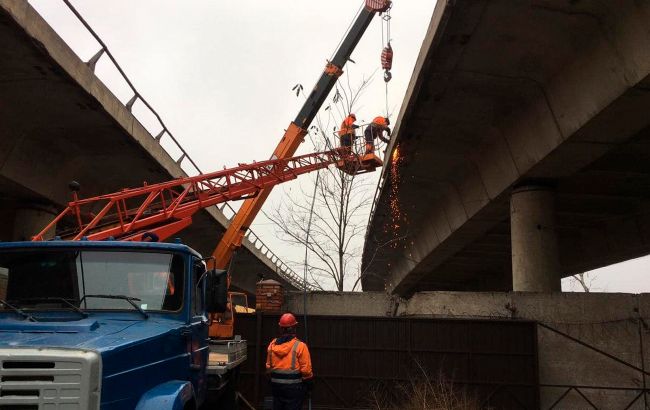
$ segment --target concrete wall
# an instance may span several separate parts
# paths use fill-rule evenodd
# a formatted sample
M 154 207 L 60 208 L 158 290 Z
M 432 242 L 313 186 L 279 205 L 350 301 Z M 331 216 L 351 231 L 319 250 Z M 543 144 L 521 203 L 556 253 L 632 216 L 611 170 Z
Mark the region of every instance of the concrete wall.
M 650 294 L 559 293 L 439 292 L 420 292 L 407 301 L 393 298 L 381 292 L 353 293 L 324 292 L 308 294 L 307 305 L 309 314 L 367 316 L 429 316 L 433 317 L 523 319 L 538 321 L 539 372 L 541 408 L 547 409 L 566 392 L 569 386 L 582 386 L 577 390 L 572 390 L 553 408 L 562 409 L 592 409 L 581 393 L 599 409 L 625 408 L 640 394 L 645 382 L 643 373 L 616 360 L 621 360 L 640 369 L 650 369 L 649 355 L 650 333 L 646 323 L 650 320 Z M 286 308 L 302 314 L 302 293 L 289 293 L 286 298 Z M 644 398 L 640 396 L 630 409 L 644 409 Z M 598 352 L 580 342 L 612 355 L 615 359 Z M 617 389 L 597 389 L 593 387 L 608 387 Z
M 392 298 L 383 292 L 311 292 L 307 294 L 307 314 L 314 315 L 353 316 L 392 316 L 395 312 L 395 305 Z M 302 292 L 287 292 L 285 296 L 285 302 L 284 309 L 298 314 L 304 314 L 304 301 Z

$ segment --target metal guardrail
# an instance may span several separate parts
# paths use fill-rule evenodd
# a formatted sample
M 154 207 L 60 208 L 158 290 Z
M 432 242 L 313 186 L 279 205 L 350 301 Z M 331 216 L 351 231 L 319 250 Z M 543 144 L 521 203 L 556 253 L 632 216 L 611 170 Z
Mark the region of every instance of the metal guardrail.
M 105 53 L 130 88 L 134 95 L 125 105 L 128 111 L 132 113 L 132 107 L 139 100 L 155 117 L 163 129 L 153 138 L 160 144 L 163 137 L 167 135 L 179 150 L 181 154 L 175 161 L 180 167 L 184 160 L 190 161 L 189 162 L 197 173 L 202 174 L 203 172 L 185 150 L 167 127 L 161 117 L 151 105 L 137 90 L 112 54 L 107 46 L 76 9 L 69 0 L 62 0 L 63 2 L 93 37 L 101 47 L 99 51 L 90 58 L 86 63 L 90 69 L 94 72 L 97 63 Z M 317 290 L 318 288 L 310 283 L 304 283 L 302 277 L 295 272 L 287 265 L 274 253 L 262 241 L 250 228 L 246 236 L 253 244 L 255 248 L 259 250 L 276 265 L 276 273 L 292 285 L 298 289 Z M 232 216 L 228 218 L 230 221 L 236 212 L 229 203 L 225 203 L 218 209 L 225 215 L 223 211 L 227 208 L 232 212 Z
M 295 287 L 302 290 L 305 288 L 309 291 L 323 290 L 320 288 L 308 282 L 306 284 L 303 279 L 284 262 L 271 251 L 253 231 L 249 229 L 247 232 L 246 236 L 256 249 L 260 250 L 267 257 L 280 269 L 277 273 Z M 260 244 L 258 248 L 258 243 Z

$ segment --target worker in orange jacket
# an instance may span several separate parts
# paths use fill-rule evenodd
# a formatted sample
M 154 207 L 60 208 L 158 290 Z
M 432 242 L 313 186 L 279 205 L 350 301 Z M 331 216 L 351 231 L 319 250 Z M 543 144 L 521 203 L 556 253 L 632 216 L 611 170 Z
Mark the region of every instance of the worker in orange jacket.
M 391 134 L 390 123 L 388 117 L 379 116 L 374 118 L 372 122 L 365 128 L 364 134 L 366 145 L 366 154 L 374 153 L 374 140 L 379 139 L 386 143 L 390 142 L 388 138 L 384 137 L 384 132 L 386 132 L 389 138 Z
M 354 113 L 350 113 L 343 121 L 340 128 L 338 132 L 340 139 L 340 147 L 347 147 L 351 149 L 354 139 L 356 138 L 355 131 L 359 126 L 355 124 L 356 120 L 356 116 Z
M 296 327 L 298 323 L 294 315 L 290 313 L 286 313 L 281 316 L 279 323 L 281 336 L 271 341 L 267 350 L 266 370 L 270 374 L 273 399 L 273 410 L 300 410 L 306 394 L 311 391 L 313 384 L 313 375 L 310 355 L 307 345 L 296 337 Z

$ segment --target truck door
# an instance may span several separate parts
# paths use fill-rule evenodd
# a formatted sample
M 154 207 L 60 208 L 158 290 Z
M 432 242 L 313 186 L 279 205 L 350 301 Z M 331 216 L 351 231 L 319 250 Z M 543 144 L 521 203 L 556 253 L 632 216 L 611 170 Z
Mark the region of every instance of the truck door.
M 201 260 L 194 258 L 192 273 L 192 288 L 191 321 L 190 325 L 191 331 L 191 363 L 190 363 L 192 382 L 195 388 L 200 403 L 203 399 L 207 391 L 206 368 L 208 360 L 209 347 L 208 330 L 208 321 L 204 311 L 204 285 L 205 281 L 199 282 L 200 277 L 205 271 L 205 265 Z

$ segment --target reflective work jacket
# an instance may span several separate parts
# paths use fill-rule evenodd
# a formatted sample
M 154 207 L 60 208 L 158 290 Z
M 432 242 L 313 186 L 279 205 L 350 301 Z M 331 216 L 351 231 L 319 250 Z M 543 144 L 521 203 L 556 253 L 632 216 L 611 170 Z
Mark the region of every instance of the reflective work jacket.
M 354 134 L 354 122 L 357 120 L 351 116 L 347 116 L 343 121 L 340 128 L 339 133 L 338 131 L 339 136 L 341 136 L 349 134 Z
M 283 338 L 274 339 L 268 346 L 267 353 L 266 369 L 271 374 L 271 382 L 282 384 L 293 384 L 302 382 L 313 377 L 310 355 L 307 345 L 294 337 L 281 343 L 277 342 Z
M 378 126 L 372 123 L 365 129 L 364 134 L 366 143 L 373 144 L 375 139 L 379 139 L 384 142 L 388 144 L 390 140 L 382 135 L 385 131 L 389 128 L 385 126 Z

